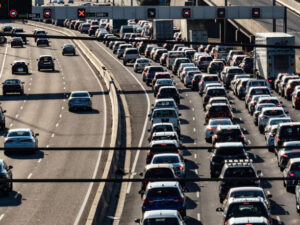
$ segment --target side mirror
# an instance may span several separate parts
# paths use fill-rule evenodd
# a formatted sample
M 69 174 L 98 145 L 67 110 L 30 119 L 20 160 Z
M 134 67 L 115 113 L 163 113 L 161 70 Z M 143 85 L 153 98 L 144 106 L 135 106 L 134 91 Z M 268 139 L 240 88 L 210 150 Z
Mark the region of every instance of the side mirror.
M 242 128 L 243 133 L 244 132 L 247 132 L 247 129 L 246 128 Z
M 272 194 L 268 191 L 266 195 L 267 198 L 272 198 Z
M 223 212 L 223 208 L 219 207 L 215 209 L 217 210 L 215 211 L 219 212 Z
M 148 114 L 148 117 L 151 117 L 151 114 Z
M 6 113 L 6 110 L 3 110 L 3 113 Z
M 229 101 L 230 104 L 234 104 L 234 102 L 233 101 Z
M 53 60 L 56 60 L 54 57 Z
M 284 104 L 282 103 L 284 102 L 280 101 L 281 104 Z
M 182 114 L 180 113 L 177 115 L 182 116 Z
M 259 170 L 258 169 L 257 174 L 259 177 L 262 177 L 262 172 L 263 171 Z
M 22 82 L 23 85 L 25 82 Z
M 189 189 L 186 187 L 184 187 L 183 190 L 185 192 L 189 192 Z
M 141 222 L 142 221 L 138 218 L 139 219 L 135 219 L 134 222 L 140 224 Z
M 154 104 L 151 104 L 151 106 L 154 106 Z
M 287 112 L 286 110 L 285 114 L 289 114 L 288 110 Z
M 39 59 L 36 59 L 37 62 Z
M 138 174 L 140 175 L 138 176 L 141 176 L 142 178 L 143 174 L 142 172 Z
M 9 165 L 8 168 L 9 170 L 13 169 L 13 166 Z
M 35 136 L 39 136 L 39 133 L 36 133 Z
M 142 190 L 141 190 L 140 189 L 138 193 L 141 195 L 142 195 L 146 192 Z

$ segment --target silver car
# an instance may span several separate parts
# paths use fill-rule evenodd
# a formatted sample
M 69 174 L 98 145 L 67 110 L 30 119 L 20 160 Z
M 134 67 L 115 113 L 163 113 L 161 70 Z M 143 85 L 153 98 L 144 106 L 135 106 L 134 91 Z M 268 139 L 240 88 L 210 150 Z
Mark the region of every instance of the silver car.
M 154 104 L 153 105 L 152 111 L 156 109 L 165 108 L 175 109 L 177 112 L 178 114 L 179 112 L 178 107 L 174 99 L 172 98 L 165 98 L 161 99 L 156 99 Z
M 215 133 L 216 128 L 220 125 L 233 125 L 231 119 L 227 118 L 217 118 L 213 119 L 210 119 L 207 126 L 206 125 L 205 132 L 205 138 L 206 142 L 211 142 L 212 138 L 212 137 Z
M 143 71 L 146 66 L 151 66 L 151 61 L 149 59 L 145 58 L 137 58 L 134 64 L 134 72 L 139 72 Z
M 36 133 L 36 135 L 31 129 L 27 128 L 21 128 L 19 129 L 10 129 L 7 134 L 4 141 L 4 153 L 11 153 L 17 150 L 18 149 L 29 149 L 30 152 L 35 152 L 38 147 L 38 141 L 37 136 L 40 134 Z
M 71 111 L 75 109 L 85 109 L 92 110 L 92 95 L 87 91 L 72 91 L 68 100 L 68 103 L 69 111 Z
M 151 164 L 156 164 L 167 163 L 172 165 L 174 169 L 176 176 L 180 177 L 184 177 L 186 174 L 186 168 L 184 160 L 182 156 L 178 154 L 174 153 L 166 153 L 162 154 L 158 154 L 154 155 L 152 159 Z
M 258 125 L 260 133 L 263 133 L 264 129 L 267 124 L 267 123 L 270 118 L 279 117 L 285 117 L 287 116 L 283 108 L 281 107 L 266 107 L 268 108 L 263 108 L 262 111 L 258 117 Z
M 271 131 L 269 130 L 271 126 L 280 124 L 281 123 L 292 122 L 292 119 L 289 117 L 276 117 L 274 118 L 270 118 L 265 128 L 265 138 L 267 134 L 267 133 Z
M 273 151 L 274 150 L 274 146 L 275 136 L 277 131 L 278 125 L 273 125 L 269 127 L 268 132 L 265 133 L 265 137 L 267 144 L 269 147 L 269 151 Z

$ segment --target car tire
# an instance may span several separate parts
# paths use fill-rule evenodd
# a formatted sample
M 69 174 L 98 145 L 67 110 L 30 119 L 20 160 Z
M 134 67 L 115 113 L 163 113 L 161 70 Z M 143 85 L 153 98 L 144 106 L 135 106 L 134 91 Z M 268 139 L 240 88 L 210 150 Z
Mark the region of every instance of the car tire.
M 262 134 L 264 130 L 264 127 L 260 126 L 259 127 L 259 132 Z
M 126 66 L 127 63 L 124 59 L 123 61 L 123 65 Z
M 53 73 L 55 70 L 54 66 L 52 69 Z
M 38 68 L 38 71 L 40 71 L 40 68 Z
M 294 191 L 293 190 L 294 188 L 290 186 L 286 185 L 286 191 L 290 193 Z
M 27 74 L 30 72 L 27 70 L 24 72 Z
M 134 72 L 138 73 L 137 72 L 137 70 L 134 68 Z
M 20 95 L 24 95 L 24 90 L 22 90 L 21 92 L 20 90 Z
M 6 96 L 8 94 L 5 92 L 3 92 L 3 95 Z
M 63 57 L 65 54 L 63 51 L 62 53 Z

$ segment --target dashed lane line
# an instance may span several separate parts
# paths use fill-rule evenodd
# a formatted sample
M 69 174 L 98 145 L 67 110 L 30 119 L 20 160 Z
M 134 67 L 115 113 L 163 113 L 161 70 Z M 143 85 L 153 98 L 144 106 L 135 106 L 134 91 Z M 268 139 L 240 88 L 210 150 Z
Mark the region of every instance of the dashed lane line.
M 0 222 L 2 220 L 5 214 L 3 213 L 0 217 Z
M 32 175 L 32 173 L 30 173 L 27 178 L 28 179 L 30 179 Z

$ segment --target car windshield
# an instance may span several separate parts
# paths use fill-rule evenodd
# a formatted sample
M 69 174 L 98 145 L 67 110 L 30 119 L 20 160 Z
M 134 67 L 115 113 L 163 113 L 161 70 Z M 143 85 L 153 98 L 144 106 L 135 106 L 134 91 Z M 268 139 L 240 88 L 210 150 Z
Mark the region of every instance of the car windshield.
M 228 101 L 225 99 L 220 99 L 218 100 L 214 100 L 210 101 L 210 104 L 217 103 L 223 103 L 228 104 Z
M 172 101 L 160 101 L 162 102 L 158 102 L 155 104 L 155 108 L 160 107 L 158 108 L 163 108 L 164 107 L 168 108 L 173 107 L 171 108 L 175 107 L 174 102 Z
M 268 214 L 265 206 L 260 202 L 244 202 L 240 203 L 234 203 L 230 205 L 227 212 L 227 216 L 226 216 L 228 219 L 232 217 L 250 217 L 248 216 L 255 217 L 264 217 L 268 218 Z
M 25 136 L 31 136 L 29 131 L 11 131 L 13 132 L 9 132 L 8 137 L 12 137 Z
M 264 94 L 270 94 L 270 93 L 269 89 L 263 88 L 255 88 L 257 89 L 253 89 L 252 92 L 253 96 L 255 93 L 255 95 Z
M 263 80 L 258 80 L 256 81 L 250 81 L 249 86 L 252 86 L 250 87 L 255 86 L 267 86 L 267 83 Z
M 71 97 L 89 97 L 89 94 L 87 93 L 72 93 Z
M 240 198 L 255 197 L 260 197 L 265 198 L 265 197 L 262 191 L 256 190 L 237 190 L 239 191 L 235 191 L 231 193 L 230 197 L 236 198 Z
M 225 177 L 256 177 L 256 175 L 253 169 L 249 167 L 241 167 L 239 168 L 228 168 L 225 173 L 224 176 Z
M 175 188 L 170 187 L 168 188 L 154 188 L 149 190 L 147 194 L 147 197 L 154 198 L 165 198 L 169 197 L 178 196 L 180 195 L 178 189 L 174 187 Z
M 184 52 L 170 52 L 169 54 L 169 58 L 173 58 L 184 57 L 184 55 L 185 57 Z
M 177 94 L 177 90 L 174 88 L 162 88 L 164 89 L 160 89 L 160 94 L 166 96 L 172 96 L 176 94 Z
M 151 169 L 150 169 L 146 172 L 145 177 L 146 178 L 174 178 L 174 176 L 171 169 L 169 168 L 153 168 Z
M 64 47 L 67 48 L 73 48 L 75 47 L 71 44 L 65 44 Z
M 154 158 L 152 163 L 154 164 L 167 163 L 173 164 L 174 163 L 179 163 L 180 161 L 179 162 L 179 157 L 177 156 L 159 156 Z
M 158 110 L 154 112 L 153 115 L 154 118 L 169 117 L 177 117 L 176 112 L 173 110 Z
M 179 225 L 177 218 L 148 218 L 150 219 L 146 219 L 143 221 L 143 225 Z

